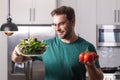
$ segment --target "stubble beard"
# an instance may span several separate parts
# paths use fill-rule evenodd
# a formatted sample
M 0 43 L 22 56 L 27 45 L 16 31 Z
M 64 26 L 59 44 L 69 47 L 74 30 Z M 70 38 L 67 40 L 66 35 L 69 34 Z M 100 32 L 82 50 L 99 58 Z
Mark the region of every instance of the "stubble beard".
M 70 29 L 68 29 L 65 33 L 60 36 L 57 36 L 61 39 L 68 39 L 72 36 L 71 32 L 72 34 L 72 30 Z

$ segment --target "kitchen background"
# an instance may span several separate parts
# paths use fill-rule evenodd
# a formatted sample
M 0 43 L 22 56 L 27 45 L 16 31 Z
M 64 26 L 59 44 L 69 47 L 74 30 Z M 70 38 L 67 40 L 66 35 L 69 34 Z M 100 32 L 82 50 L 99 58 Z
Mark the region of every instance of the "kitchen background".
M 77 33 L 80 37 L 81 36 L 89 41 L 94 44 L 101 58 L 100 62 L 101 66 L 118 66 L 120 65 L 119 61 L 120 51 L 119 47 L 115 48 L 111 47 L 104 47 L 98 48 L 96 45 L 96 25 L 99 24 L 120 24 L 120 0 L 48 0 L 50 1 L 46 0 L 11 0 L 11 15 L 13 19 L 13 23 L 14 22 L 18 24 L 45 24 L 46 21 L 50 23 L 52 22 L 52 20 L 48 13 L 50 9 L 63 5 L 66 5 L 71 6 L 75 9 L 76 15 L 76 35 Z M 0 55 L 1 53 L 0 60 L 0 80 L 7 80 L 7 59 L 8 59 L 7 50 L 8 45 L 7 40 L 7 36 L 3 33 L 5 32 L 0 32 Z M 0 0 L 0 25 L 6 22 L 7 15 L 7 0 Z M 39 20 L 35 21 L 34 22 L 35 17 L 31 17 L 31 19 L 26 21 L 27 17 L 30 17 L 30 14 L 27 12 L 31 10 L 32 8 L 34 12 L 35 8 L 39 14 L 40 13 L 44 15 L 45 16 L 37 15 L 37 16 Z M 54 4 L 56 6 L 51 6 Z M 104 60 L 104 62 L 102 61 L 101 60 Z M 42 5 L 43 4 L 45 5 Z M 43 7 L 40 7 L 41 6 Z M 50 8 L 51 7 L 53 8 Z

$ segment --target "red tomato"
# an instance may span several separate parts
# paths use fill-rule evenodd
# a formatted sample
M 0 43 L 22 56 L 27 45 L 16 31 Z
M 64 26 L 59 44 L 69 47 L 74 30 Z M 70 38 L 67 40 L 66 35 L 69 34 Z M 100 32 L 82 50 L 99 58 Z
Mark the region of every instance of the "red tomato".
M 79 56 L 79 61 L 83 63 L 84 63 L 84 53 L 81 53 Z
M 92 57 L 93 55 L 94 61 L 98 59 L 98 56 L 95 52 L 91 52 Z
M 94 57 L 90 54 L 92 53 L 86 53 L 84 56 L 84 63 L 88 62 L 92 62 L 94 59 Z
M 79 61 L 83 63 L 90 62 L 92 62 L 98 59 L 98 55 L 94 52 L 86 51 L 79 54 Z

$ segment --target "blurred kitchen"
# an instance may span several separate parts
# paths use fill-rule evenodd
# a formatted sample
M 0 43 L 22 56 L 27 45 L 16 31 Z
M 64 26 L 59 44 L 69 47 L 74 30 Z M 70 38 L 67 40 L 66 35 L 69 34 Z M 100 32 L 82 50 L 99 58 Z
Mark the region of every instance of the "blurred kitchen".
M 10 9 L 11 13 L 12 21 L 18 25 L 19 29 L 23 27 L 24 28 L 20 31 L 24 31 L 29 33 L 25 33 L 27 37 L 22 37 L 22 39 L 28 37 L 32 36 L 41 38 L 42 39 L 46 39 L 54 36 L 52 35 L 54 34 L 50 34 L 52 30 L 50 25 L 52 23 L 52 19 L 50 15 L 50 11 L 55 8 L 62 5 L 66 5 L 71 6 L 75 9 L 76 15 L 76 33 L 92 43 L 93 43 L 97 50 L 98 54 L 100 58 L 100 63 L 103 70 L 105 76 L 104 80 L 120 80 L 120 63 L 119 59 L 120 55 L 120 0 L 22 0 L 24 1 L 18 0 L 11 0 L 11 4 Z M 9 53 L 11 52 L 8 52 L 9 48 L 11 49 L 15 46 L 13 39 L 17 39 L 14 41 L 21 40 L 21 38 L 17 38 L 18 34 L 22 32 L 18 31 L 13 34 L 14 35 L 9 36 L 5 35 L 5 33 L 4 32 L 0 32 L 0 55 L 1 53 L 0 60 L 0 80 L 8 80 L 8 75 L 9 77 L 8 71 L 11 70 L 9 71 L 13 70 L 10 68 L 9 70 L 8 66 L 13 66 L 9 64 Z M 8 16 L 8 0 L 0 0 L 0 26 L 4 23 L 5 23 Z M 25 73 L 24 70 L 26 67 L 32 63 L 30 62 L 22 64 L 18 64 L 17 67 L 21 69 L 19 72 L 23 73 L 24 79 L 22 80 L 30 80 L 31 78 L 32 77 L 26 78 L 25 77 L 29 75 L 30 74 L 26 74 L 26 71 L 31 71 L 31 67 L 29 66 L 28 69 L 30 70 L 25 70 Z M 44 80 L 44 69 L 41 61 L 41 65 L 35 66 L 33 66 L 33 68 L 40 67 L 42 68 L 38 71 L 42 73 L 37 74 L 42 76 L 40 80 Z M 39 31 L 34 30 L 38 32 L 37 33 L 33 32 L 30 34 L 33 29 L 31 30 L 32 27 L 36 27 L 35 28 L 39 27 L 40 32 L 40 36 L 36 35 Z M 11 44 L 13 43 L 14 45 L 10 47 L 10 42 Z M 16 64 L 15 66 L 14 64 L 14 69 L 16 69 Z M 33 77 L 34 77 L 35 73 L 32 73 Z M 43 34 L 47 35 L 43 37 Z M 32 64 L 35 64 L 39 62 L 36 62 Z M 11 80 L 16 80 L 15 78 Z M 14 71 L 13 71 L 13 72 L 17 73 Z

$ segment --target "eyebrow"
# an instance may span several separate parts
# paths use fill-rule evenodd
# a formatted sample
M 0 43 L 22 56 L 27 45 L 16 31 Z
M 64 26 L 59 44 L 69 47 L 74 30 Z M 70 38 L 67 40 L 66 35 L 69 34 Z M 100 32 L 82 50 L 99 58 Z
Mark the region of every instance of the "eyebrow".
M 68 20 L 64 20 L 66 21 L 62 21 L 56 24 L 64 23 Z M 57 23 L 53 23 L 51 24 L 55 24 Z

